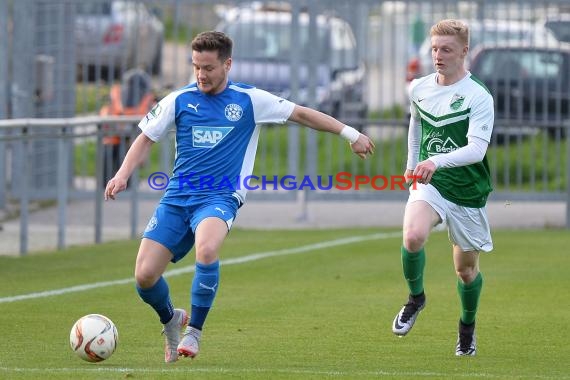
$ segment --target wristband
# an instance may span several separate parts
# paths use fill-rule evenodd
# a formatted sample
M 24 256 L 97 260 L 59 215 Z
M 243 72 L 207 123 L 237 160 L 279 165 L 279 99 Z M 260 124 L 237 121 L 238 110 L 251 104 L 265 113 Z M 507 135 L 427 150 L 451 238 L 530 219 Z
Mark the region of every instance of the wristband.
M 349 126 L 345 125 L 341 131 L 340 136 L 344 138 L 350 142 L 351 144 L 355 143 L 358 139 L 360 135 L 360 132 L 359 132 L 355 129 Z

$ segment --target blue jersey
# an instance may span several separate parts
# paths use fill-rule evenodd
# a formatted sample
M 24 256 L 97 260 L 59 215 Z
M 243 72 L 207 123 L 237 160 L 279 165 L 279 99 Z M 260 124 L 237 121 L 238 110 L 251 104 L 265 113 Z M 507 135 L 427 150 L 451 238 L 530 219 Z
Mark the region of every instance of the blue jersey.
M 293 111 L 295 104 L 289 101 L 259 89 L 230 81 L 224 91 L 215 95 L 203 94 L 194 83 L 171 93 L 161 100 L 138 125 L 147 137 L 156 142 L 162 139 L 174 123 L 176 136 L 176 153 L 173 172 L 167 189 L 162 202 L 178 205 L 186 205 L 189 196 L 210 194 L 233 195 L 243 203 L 247 190 L 244 186 L 244 181 L 252 174 L 259 135 L 259 125 L 267 123 L 285 123 Z

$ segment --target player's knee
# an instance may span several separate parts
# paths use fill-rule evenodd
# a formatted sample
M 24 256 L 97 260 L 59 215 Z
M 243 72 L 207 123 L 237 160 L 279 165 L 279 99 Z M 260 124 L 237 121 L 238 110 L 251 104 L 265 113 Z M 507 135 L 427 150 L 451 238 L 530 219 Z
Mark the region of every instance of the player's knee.
M 155 274 L 155 273 L 147 268 L 140 266 L 135 266 L 135 281 L 138 287 L 145 289 L 152 287 L 158 280 L 160 276 Z
M 469 284 L 470 283 L 477 277 L 478 272 L 476 268 L 476 267 L 467 266 L 459 268 L 456 268 L 456 274 L 459 279 L 465 284 Z
M 418 231 L 413 229 L 405 231 L 403 241 L 404 248 L 409 252 L 416 252 L 420 251 L 424 244 L 426 240 L 426 236 Z
M 218 251 L 219 247 L 215 244 L 209 241 L 204 241 L 196 245 L 196 258 L 198 262 L 205 264 L 210 264 L 214 262 L 218 259 Z

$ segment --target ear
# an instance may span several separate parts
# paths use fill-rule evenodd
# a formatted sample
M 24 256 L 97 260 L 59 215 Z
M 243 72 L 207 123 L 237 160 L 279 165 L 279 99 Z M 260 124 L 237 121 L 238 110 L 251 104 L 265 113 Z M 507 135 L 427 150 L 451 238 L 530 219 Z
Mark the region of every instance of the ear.
M 230 71 L 232 63 L 232 59 L 231 57 L 227 59 L 224 63 L 225 69 L 226 71 Z

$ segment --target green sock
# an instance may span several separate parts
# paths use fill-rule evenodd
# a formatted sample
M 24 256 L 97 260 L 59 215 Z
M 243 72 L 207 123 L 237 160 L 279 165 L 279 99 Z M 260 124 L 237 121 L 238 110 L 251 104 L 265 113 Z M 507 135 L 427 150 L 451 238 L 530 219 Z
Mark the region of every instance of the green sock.
M 475 322 L 475 318 L 478 306 L 479 299 L 483 284 L 483 279 L 481 273 L 478 273 L 477 277 L 469 284 L 465 284 L 458 279 L 457 286 L 458 293 L 460 298 L 462 307 L 461 320 L 463 323 L 469 325 Z
M 423 282 L 423 275 L 425 264 L 425 252 L 423 248 L 419 251 L 415 253 L 408 252 L 402 245 L 401 251 L 402 263 L 404 276 L 408 284 L 410 291 L 410 295 L 415 296 L 424 292 Z

